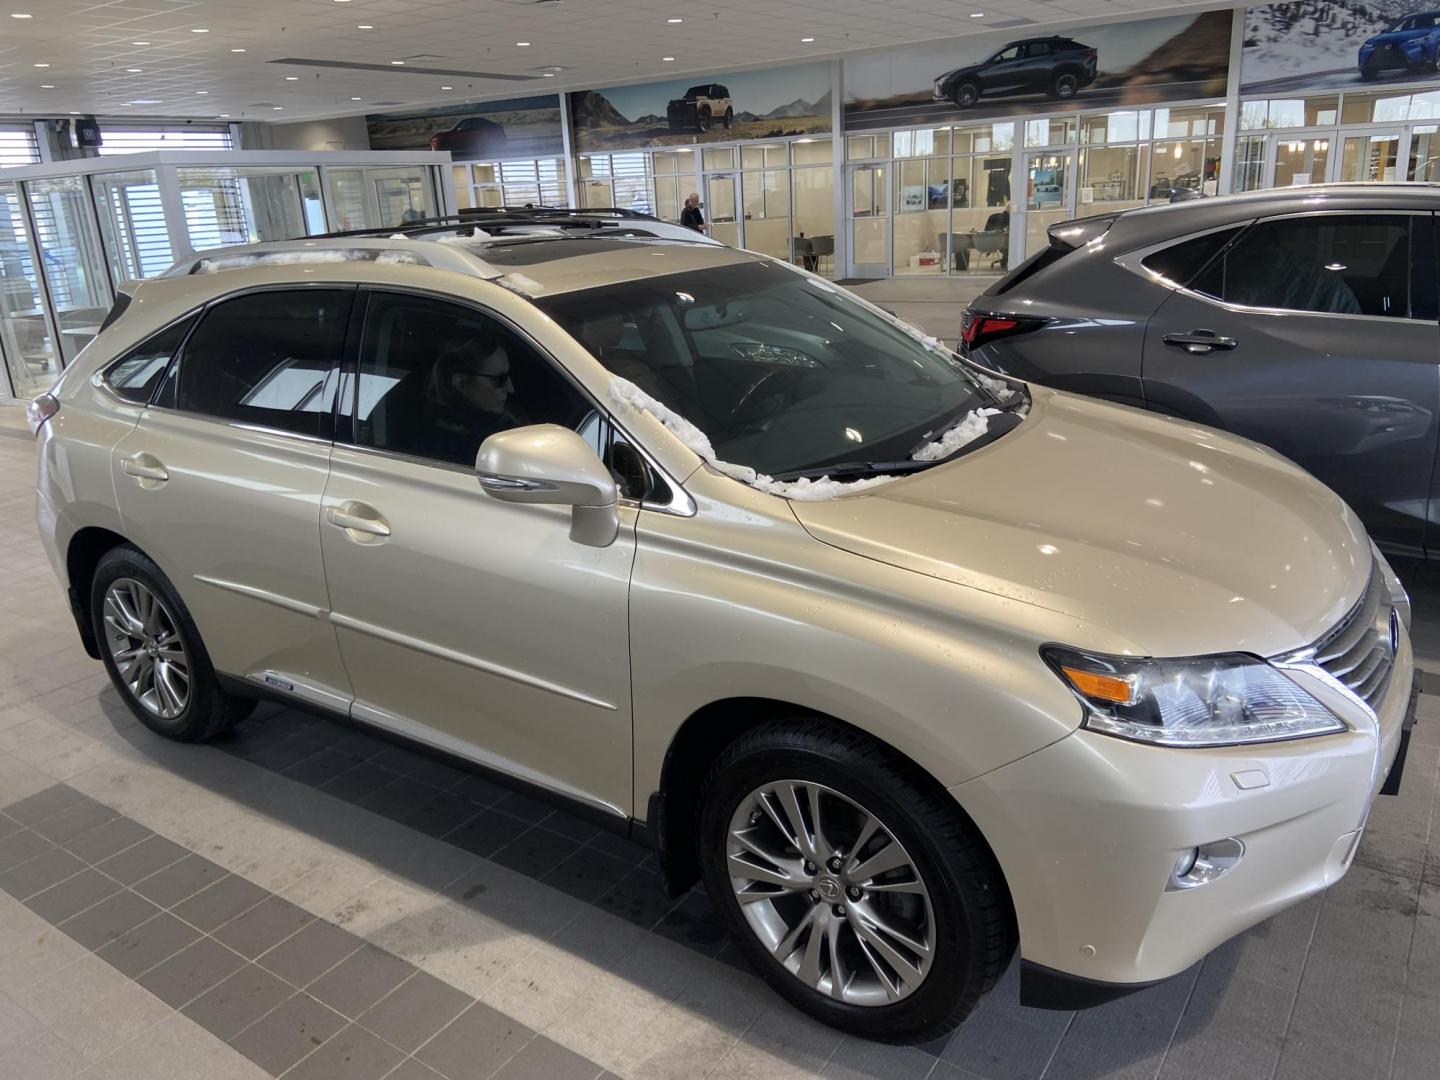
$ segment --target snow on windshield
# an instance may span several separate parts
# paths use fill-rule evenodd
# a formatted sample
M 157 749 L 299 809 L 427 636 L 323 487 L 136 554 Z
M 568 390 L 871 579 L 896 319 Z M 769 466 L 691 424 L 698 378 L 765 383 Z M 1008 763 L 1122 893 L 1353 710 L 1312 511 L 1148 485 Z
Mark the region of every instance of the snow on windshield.
M 874 488 L 901 478 L 897 475 L 843 480 L 823 476 L 815 479 L 803 478 L 792 481 L 780 481 L 749 467 L 722 461 L 717 456 L 708 436 L 691 422 L 626 379 L 614 375 L 610 388 L 610 399 L 617 405 L 649 413 L 706 463 L 725 475 L 766 493 L 797 501 L 822 501 Z M 987 432 L 990 417 L 1003 411 L 994 407 L 970 411 L 959 421 L 915 452 L 912 459 L 921 462 L 938 461 L 953 454 Z

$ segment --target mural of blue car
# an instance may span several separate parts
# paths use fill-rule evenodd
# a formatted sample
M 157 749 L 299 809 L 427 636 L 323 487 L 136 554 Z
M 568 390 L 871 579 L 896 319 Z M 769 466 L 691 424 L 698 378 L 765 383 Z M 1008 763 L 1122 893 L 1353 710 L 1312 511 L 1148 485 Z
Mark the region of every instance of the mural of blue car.
M 1413 72 L 1440 72 L 1440 11 L 1429 11 L 1406 16 L 1385 32 L 1371 37 L 1361 45 L 1358 55 L 1358 69 L 1363 80 L 1373 80 L 1387 70 L 1402 69 Z

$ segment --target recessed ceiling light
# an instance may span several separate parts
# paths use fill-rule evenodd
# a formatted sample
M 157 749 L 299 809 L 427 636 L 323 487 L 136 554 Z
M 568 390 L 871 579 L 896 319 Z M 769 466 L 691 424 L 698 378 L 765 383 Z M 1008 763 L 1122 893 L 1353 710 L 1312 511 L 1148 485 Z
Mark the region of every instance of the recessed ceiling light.
M 54 89 L 56 85 L 52 84 L 41 84 L 41 88 L 46 89 Z
M 126 102 L 127 105 L 153 105 L 163 103 L 162 99 L 136 99 Z
M 297 76 L 286 76 L 284 81 L 298 81 L 299 77 Z
M 202 95 L 208 95 L 210 91 L 206 90 L 197 90 L 195 94 Z
M 231 114 L 219 114 L 220 119 L 221 118 L 229 118 Z
M 373 30 L 374 26 L 371 24 L 360 24 L 355 27 L 359 30 Z
M 555 73 L 549 72 L 545 72 L 547 73 L 542 73 L 544 77 L 555 77 Z
M 977 12 L 970 15 L 971 18 L 983 18 L 985 13 L 981 12 Z
M 531 43 L 527 41 L 519 41 L 515 43 L 517 47 L 529 47 Z
M 683 18 L 671 18 L 666 21 L 671 24 L 678 24 L 683 22 Z
M 356 101 L 360 101 L 363 99 L 360 97 L 356 96 L 352 96 L 349 100 Z
M 40 62 L 32 65 L 37 68 L 46 68 L 50 67 L 50 64 L 45 62 Z
M 245 53 L 247 50 L 244 48 L 232 48 L 229 50 L 233 53 Z
M 405 62 L 402 60 L 390 60 L 391 65 L 396 66 L 404 66 Z
M 144 70 L 140 68 L 126 68 L 127 73 L 140 73 Z
M 196 34 L 204 34 L 209 32 L 209 30 L 205 28 L 192 28 L 190 32 Z
M 272 107 L 272 111 L 283 111 L 283 107 L 279 106 Z
M 69 110 L 69 115 L 80 115 L 80 110 Z
M 453 89 L 453 86 L 444 85 L 440 87 L 443 91 L 448 91 Z
M 31 19 L 33 16 L 27 13 L 12 13 L 10 17 L 17 19 Z
M 148 41 L 133 41 L 130 43 L 134 46 L 147 46 L 152 43 Z
M 666 56 L 661 58 L 663 62 L 673 62 L 675 58 L 672 56 Z
M 802 43 L 812 43 L 816 40 L 814 37 L 806 37 L 801 39 Z

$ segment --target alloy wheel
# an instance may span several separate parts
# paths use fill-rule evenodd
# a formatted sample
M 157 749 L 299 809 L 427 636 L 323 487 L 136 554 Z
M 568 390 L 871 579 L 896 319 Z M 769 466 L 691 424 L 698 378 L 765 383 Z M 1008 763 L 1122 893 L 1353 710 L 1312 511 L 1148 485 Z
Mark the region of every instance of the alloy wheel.
M 1056 83 L 1056 92 L 1057 96 L 1063 99 L 1073 97 L 1078 88 L 1077 82 L 1074 76 L 1064 75 L 1059 78 Z
M 736 900 L 750 929 L 776 961 L 813 989 L 836 1001 L 863 1006 L 883 1006 L 908 997 L 928 975 L 936 947 L 935 921 L 928 889 L 910 855 L 878 816 L 835 789 L 809 781 L 781 780 L 758 787 L 738 803 L 727 834 L 727 871 Z
M 135 699 L 150 712 L 163 719 L 174 719 L 184 711 L 189 701 L 191 685 L 190 660 L 176 627 L 175 619 L 163 602 L 148 586 L 133 578 L 118 578 L 106 590 L 103 606 L 105 639 L 115 668 Z

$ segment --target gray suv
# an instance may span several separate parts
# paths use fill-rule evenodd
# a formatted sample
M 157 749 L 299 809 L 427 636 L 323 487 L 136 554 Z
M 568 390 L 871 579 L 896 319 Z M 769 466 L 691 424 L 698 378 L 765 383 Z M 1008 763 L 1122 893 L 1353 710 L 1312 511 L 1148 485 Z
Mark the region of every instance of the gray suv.
M 1060 224 L 1050 230 L 1050 245 L 973 301 L 961 327 L 962 351 L 987 367 L 1033 381 L 1202 423 L 1264 442 L 1299 463 L 1346 499 L 1386 549 L 1411 556 L 1440 551 L 1440 493 L 1433 488 L 1440 412 L 1440 340 L 1437 332 L 1435 209 L 1440 208 L 1440 184 L 1314 185 L 1162 206 Z

